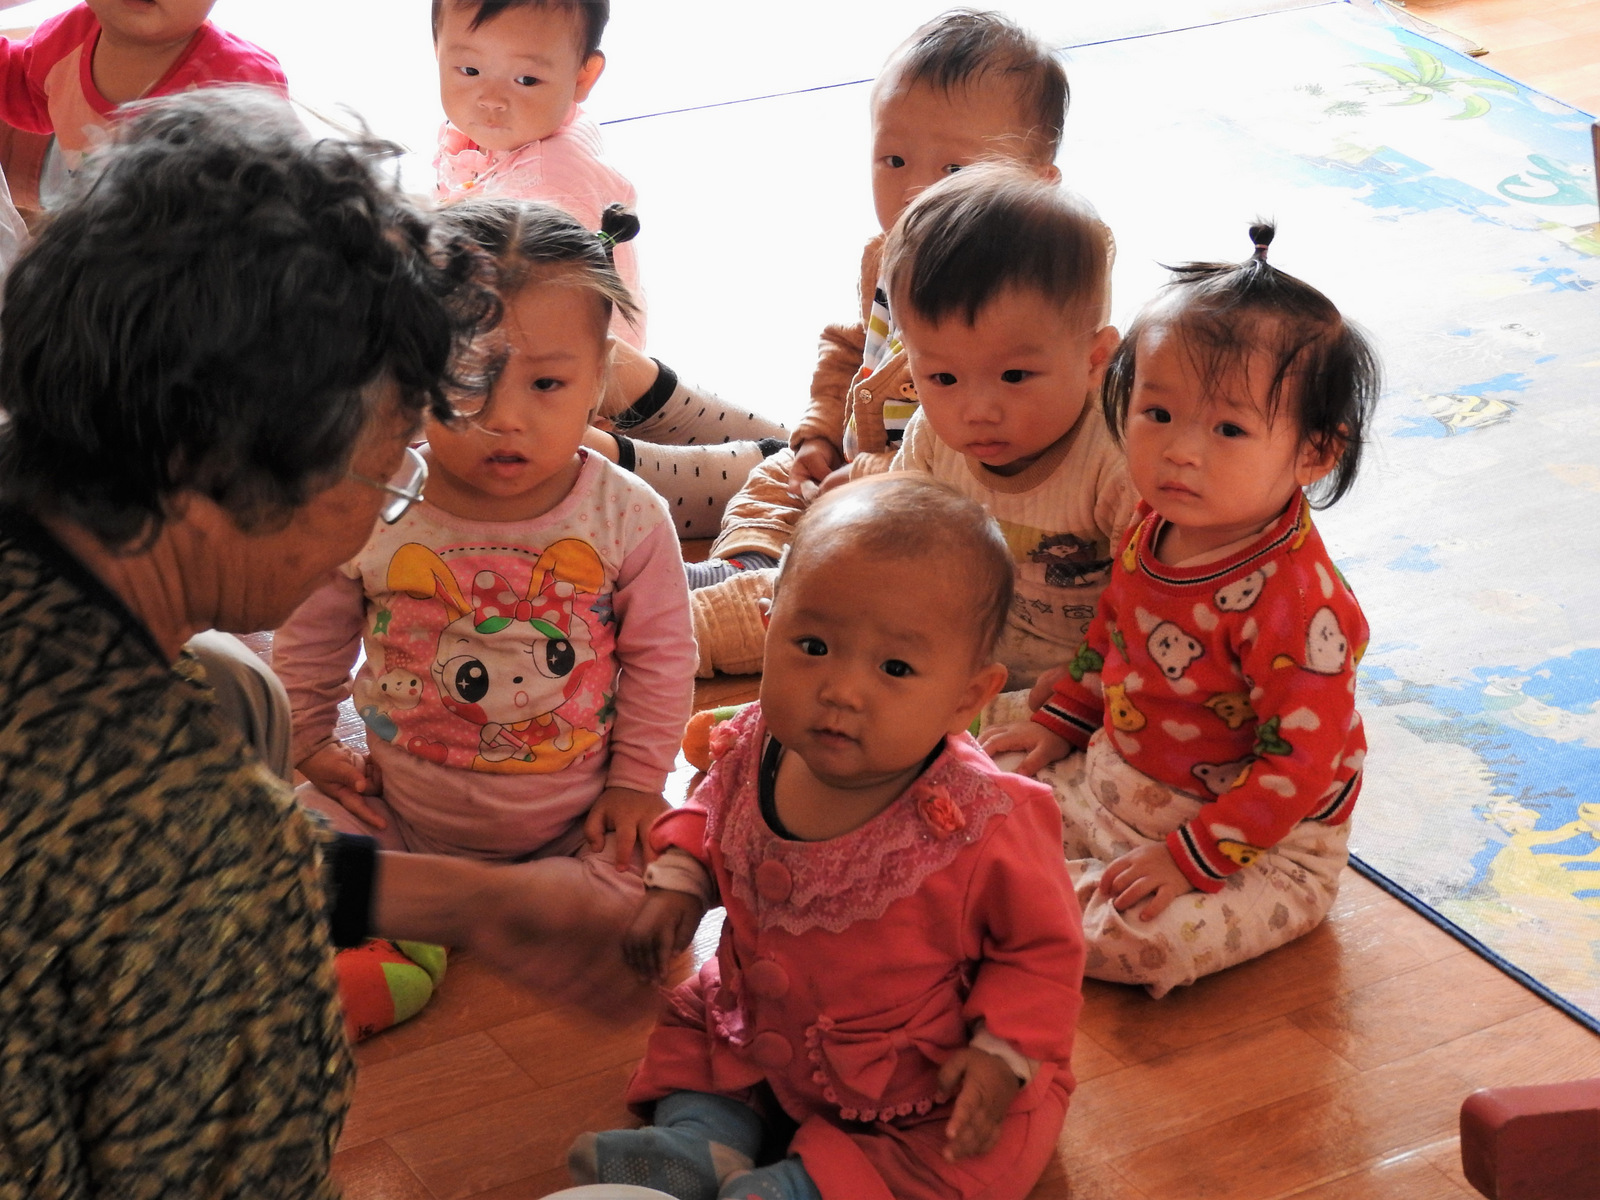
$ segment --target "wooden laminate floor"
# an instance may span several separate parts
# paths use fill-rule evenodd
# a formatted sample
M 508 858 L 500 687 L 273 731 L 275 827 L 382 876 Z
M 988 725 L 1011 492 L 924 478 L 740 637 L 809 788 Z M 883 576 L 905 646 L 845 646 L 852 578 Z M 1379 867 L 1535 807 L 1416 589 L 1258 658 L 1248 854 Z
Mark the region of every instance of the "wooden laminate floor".
M 1478 42 L 1488 50 L 1482 61 L 1497 71 L 1540 88 L 1551 95 L 1591 114 L 1600 114 L 1600 3 L 1588 0 L 1406 0 L 1406 12 Z
M 1600 1076 L 1600 1040 L 1361 878 L 1347 871 L 1339 901 L 1325 925 L 1289 947 L 1155 1002 L 1136 990 L 1089 982 L 1075 1063 L 1080 1082 L 1055 1163 L 1035 1191 L 1034 1200 L 1449 1200 L 1476 1195 L 1461 1178 L 1456 1132 L 1459 1103 L 1474 1088 Z M 620 1092 L 647 1033 L 644 1025 L 618 1030 L 512 989 L 465 956 L 457 955 L 440 994 L 420 1017 L 357 1048 L 358 1092 L 335 1165 L 350 1200 L 524 1200 L 565 1187 L 564 1150 L 576 1132 L 626 1123 Z M 1410 0 L 1409 11 L 1486 45 L 1489 65 L 1592 112 L 1600 108 L 1600 0 Z M 703 705 L 748 698 L 754 681 L 717 679 L 701 687 Z
M 1282 950 L 1154 1002 L 1140 990 L 1089 982 L 1074 1062 L 1080 1082 L 1056 1161 L 1033 1194 L 1034 1200 L 1277 1200 L 1446 1200 L 1474 1195 L 1460 1174 L 1456 1128 L 1459 1103 L 1474 1088 L 1600 1075 L 1600 1040 L 1360 877 L 1347 872 L 1331 919 L 1312 934 Z M 358 1047 L 358 1094 L 335 1165 L 351 1200 L 529 1200 L 565 1186 L 564 1150 L 578 1132 L 629 1123 L 619 1097 L 649 1023 L 618 1030 L 516 991 L 465 956 L 455 957 L 440 995 L 421 1016 Z M 754 680 L 718 679 L 701 687 L 703 705 L 752 697 Z M 708 924 L 697 950 L 716 936 Z

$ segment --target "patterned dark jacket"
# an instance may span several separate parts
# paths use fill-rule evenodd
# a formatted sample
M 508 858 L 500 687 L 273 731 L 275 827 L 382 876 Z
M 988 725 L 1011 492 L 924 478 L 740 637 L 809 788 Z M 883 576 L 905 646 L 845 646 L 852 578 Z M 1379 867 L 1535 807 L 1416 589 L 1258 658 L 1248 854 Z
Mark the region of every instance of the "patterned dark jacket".
M 218 717 L 196 663 L 169 665 L 145 629 L 112 594 L 28 518 L 0 508 L 0 1200 L 214 1197 L 333 1197 L 328 1167 L 354 1082 L 339 1012 L 317 834 L 291 796 Z

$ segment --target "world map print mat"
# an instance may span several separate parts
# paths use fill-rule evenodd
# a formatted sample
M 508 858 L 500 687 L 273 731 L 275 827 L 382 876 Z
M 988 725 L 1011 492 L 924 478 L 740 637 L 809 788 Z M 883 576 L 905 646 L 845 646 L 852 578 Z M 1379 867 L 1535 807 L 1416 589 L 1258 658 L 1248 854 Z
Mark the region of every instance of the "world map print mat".
M 1371 747 L 1351 844 L 1362 865 L 1594 1028 L 1600 1029 L 1600 507 L 1600 240 L 1587 116 L 1349 3 L 1329 5 L 1069 52 L 1074 101 L 1062 171 L 1095 201 L 1119 238 L 1118 315 L 1123 321 L 1164 277 L 1158 263 L 1247 255 L 1246 224 L 1258 211 L 1279 221 L 1273 261 L 1321 288 L 1377 338 L 1388 380 L 1357 489 L 1318 521 L 1373 627 L 1359 689 Z

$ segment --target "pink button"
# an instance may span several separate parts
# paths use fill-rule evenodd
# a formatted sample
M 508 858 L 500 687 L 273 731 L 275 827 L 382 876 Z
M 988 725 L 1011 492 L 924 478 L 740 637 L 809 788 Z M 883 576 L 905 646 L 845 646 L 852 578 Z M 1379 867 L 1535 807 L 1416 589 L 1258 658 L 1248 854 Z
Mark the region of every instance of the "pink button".
M 787 994 L 790 984 L 789 978 L 784 968 L 777 962 L 770 960 L 762 960 L 751 965 L 745 973 L 747 987 L 757 996 L 766 999 L 779 999 Z
M 786 1067 L 793 1057 L 793 1049 L 790 1043 L 782 1034 L 768 1030 L 757 1035 L 750 1044 L 750 1055 L 755 1063 L 765 1069 L 776 1070 Z
M 765 900 L 771 903 L 781 903 L 788 899 L 792 891 L 793 883 L 790 873 L 783 864 L 774 860 L 765 860 L 757 868 L 755 874 L 755 883 L 758 894 Z

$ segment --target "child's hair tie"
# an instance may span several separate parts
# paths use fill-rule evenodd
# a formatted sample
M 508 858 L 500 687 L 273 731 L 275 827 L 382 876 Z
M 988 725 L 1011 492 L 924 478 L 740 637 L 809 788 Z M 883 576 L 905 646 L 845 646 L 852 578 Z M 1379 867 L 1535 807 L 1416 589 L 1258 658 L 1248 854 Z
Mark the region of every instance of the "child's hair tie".
M 1254 247 L 1253 260 L 1264 264 L 1267 260 L 1268 250 L 1275 234 L 1275 227 L 1271 222 L 1259 219 L 1251 226 L 1249 231 Z
M 601 216 L 601 226 L 596 236 L 600 239 L 608 259 L 613 257 L 616 246 L 631 240 L 637 235 L 640 229 L 640 223 L 636 215 L 621 203 L 613 203 L 605 208 Z

